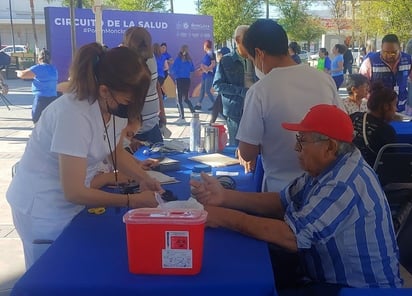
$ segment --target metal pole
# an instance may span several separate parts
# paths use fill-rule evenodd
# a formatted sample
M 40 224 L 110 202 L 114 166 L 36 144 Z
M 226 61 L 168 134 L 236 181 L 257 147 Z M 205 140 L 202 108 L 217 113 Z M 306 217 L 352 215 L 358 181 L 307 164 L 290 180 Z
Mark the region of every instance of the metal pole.
M 94 0 L 94 3 L 93 10 L 95 14 L 95 28 L 96 42 L 103 44 L 103 40 L 102 23 L 102 1 L 100 0 Z
M 76 37 L 75 18 L 75 9 L 74 0 L 70 0 L 70 15 L 71 33 L 71 43 L 72 57 L 73 57 L 76 50 Z
M 15 44 L 14 31 L 14 27 L 13 22 L 11 0 L 9 0 L 9 11 L 10 15 L 11 29 L 12 38 L 13 52 L 15 52 Z

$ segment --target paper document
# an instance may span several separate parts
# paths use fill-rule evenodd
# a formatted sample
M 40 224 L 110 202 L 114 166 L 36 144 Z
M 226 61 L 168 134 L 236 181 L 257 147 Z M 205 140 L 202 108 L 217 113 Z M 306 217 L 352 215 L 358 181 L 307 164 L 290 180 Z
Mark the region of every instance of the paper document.
M 167 175 L 161 172 L 157 171 L 149 170 L 150 171 L 146 171 L 151 177 L 156 179 L 157 180 L 162 184 L 165 184 L 178 183 L 179 181 L 173 177 Z
M 220 167 L 232 165 L 239 164 L 239 160 L 235 158 L 223 155 L 219 153 L 214 153 L 212 154 L 208 154 L 190 157 L 189 159 L 191 160 L 200 162 L 209 165 L 213 167 Z

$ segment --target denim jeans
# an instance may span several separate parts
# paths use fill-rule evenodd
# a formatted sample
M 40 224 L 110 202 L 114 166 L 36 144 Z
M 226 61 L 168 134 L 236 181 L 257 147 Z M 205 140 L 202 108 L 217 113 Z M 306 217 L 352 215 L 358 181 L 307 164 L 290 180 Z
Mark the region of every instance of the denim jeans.
M 240 118 L 235 118 L 227 117 L 226 120 L 227 125 L 228 129 L 229 139 L 229 145 L 232 146 L 238 146 L 239 142 L 236 138 L 236 135 L 238 131 L 240 120 Z
M 214 97 L 212 93 L 211 94 L 211 89 L 213 81 L 213 75 L 207 75 L 206 78 L 202 79 L 200 92 L 200 96 L 199 104 L 201 104 L 204 98 L 205 94 L 206 93 L 211 102 L 214 103 Z
M 33 123 L 36 123 L 39 119 L 42 112 L 47 106 L 57 98 L 57 96 L 48 97 L 42 96 L 37 96 L 37 94 L 34 98 L 34 99 L 32 107 L 32 119 Z

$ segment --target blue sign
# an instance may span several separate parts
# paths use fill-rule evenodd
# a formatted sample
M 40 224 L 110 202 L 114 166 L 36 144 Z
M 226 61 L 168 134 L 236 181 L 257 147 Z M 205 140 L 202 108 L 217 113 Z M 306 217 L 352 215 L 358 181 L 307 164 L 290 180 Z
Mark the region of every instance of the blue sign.
M 181 46 L 185 44 L 189 46 L 190 53 L 196 69 L 198 68 L 202 58 L 205 54 L 203 50 L 203 42 L 206 40 L 213 40 L 213 20 L 211 16 L 133 11 L 103 10 L 102 19 L 103 43 L 109 47 L 114 47 L 119 45 L 122 41 L 124 32 L 130 27 L 136 26 L 143 27 L 149 31 L 152 37 L 152 43 L 161 43 L 166 42 L 168 46 L 168 52 L 175 58 Z M 72 59 L 71 54 L 70 12 L 68 8 L 45 7 L 45 14 L 46 33 L 47 41 L 47 46 L 51 53 L 52 59 L 52 63 L 58 68 L 60 80 L 67 80 L 69 68 Z M 76 36 L 76 46 L 78 47 L 96 40 L 95 29 L 95 16 L 91 9 L 76 9 L 75 14 Z

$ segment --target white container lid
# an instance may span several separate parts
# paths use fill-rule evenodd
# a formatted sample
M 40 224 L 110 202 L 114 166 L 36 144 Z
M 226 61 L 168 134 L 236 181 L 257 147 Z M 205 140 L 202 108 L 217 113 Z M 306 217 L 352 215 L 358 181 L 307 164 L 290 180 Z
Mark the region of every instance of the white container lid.
M 127 224 L 168 224 L 191 225 L 196 225 L 201 224 L 206 222 L 207 212 L 203 210 L 193 209 L 172 209 L 150 208 L 140 208 L 138 209 L 129 210 L 123 217 L 123 222 Z

